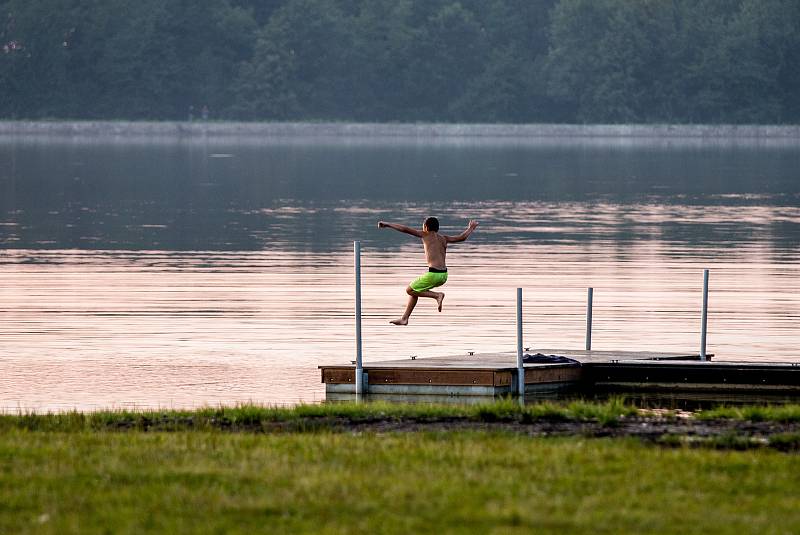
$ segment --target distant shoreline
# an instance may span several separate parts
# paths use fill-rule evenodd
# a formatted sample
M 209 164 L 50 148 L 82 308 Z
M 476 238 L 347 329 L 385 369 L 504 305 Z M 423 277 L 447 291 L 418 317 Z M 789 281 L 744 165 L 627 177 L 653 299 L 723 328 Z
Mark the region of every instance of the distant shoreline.
M 218 137 L 347 137 L 448 138 L 582 138 L 682 138 L 731 139 L 800 139 L 800 125 L 783 126 L 779 125 L 583 125 L 561 124 L 478 124 L 410 123 L 258 122 L 172 121 L 157 122 L 141 121 L 0 121 L 0 135 L 13 136 L 38 135 L 98 137 L 173 136 L 190 138 L 207 136 Z

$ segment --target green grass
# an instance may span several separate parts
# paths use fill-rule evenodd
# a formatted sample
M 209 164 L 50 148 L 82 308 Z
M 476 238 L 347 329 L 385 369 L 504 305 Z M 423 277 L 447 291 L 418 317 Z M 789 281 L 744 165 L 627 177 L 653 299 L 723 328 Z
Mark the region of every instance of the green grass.
M 769 450 L 729 451 L 648 446 L 630 439 L 532 438 L 517 434 L 474 432 L 412 433 L 298 433 L 268 434 L 205 432 L 60 432 L 7 429 L 0 434 L 0 533 L 403 533 L 760 533 L 797 533 L 800 527 L 800 457 Z
M 103 411 L 88 413 L 73 412 L 40 414 L 0 415 L 0 431 L 14 429 L 72 432 L 90 430 L 209 430 L 213 429 L 234 430 L 259 430 L 268 425 L 279 423 L 284 424 L 286 430 L 302 431 L 307 430 L 316 431 L 335 428 L 345 422 L 363 423 L 380 420 L 441 421 L 463 420 L 485 422 L 531 422 L 541 420 L 568 421 L 597 421 L 604 425 L 613 426 L 621 418 L 636 415 L 637 409 L 616 398 L 604 403 L 575 401 L 567 404 L 541 403 L 520 407 L 516 400 L 508 399 L 480 405 L 401 404 L 381 402 L 304 405 L 288 408 L 253 405 L 242 405 L 234 407 L 206 408 L 188 411 Z
M 800 422 L 800 405 L 788 404 L 790 405 L 756 405 L 733 407 L 721 407 L 696 413 L 695 417 L 702 420 L 727 419 L 758 422 L 763 421 L 783 423 L 793 423 Z
M 641 410 L 625 402 L 623 398 L 613 398 L 604 402 L 577 401 L 567 402 L 539 402 L 521 407 L 515 399 L 507 399 L 476 405 L 404 404 L 384 402 L 352 403 L 333 403 L 280 407 L 246 404 L 231 407 L 205 408 L 190 410 L 115 410 L 84 413 L 80 412 L 0 414 L 0 432 L 13 429 L 70 432 L 93 430 L 143 430 L 160 431 L 203 430 L 250 431 L 275 430 L 276 426 L 288 431 L 315 431 L 340 429 L 347 424 L 384 421 L 435 422 L 449 421 L 530 423 L 540 421 L 583 422 L 596 422 L 605 426 L 615 426 L 623 419 L 637 416 L 675 420 L 676 416 L 672 411 Z M 790 424 L 800 423 L 800 405 L 754 406 L 722 407 L 696 412 L 691 416 L 699 421 L 728 420 Z
M 343 424 L 388 421 L 434 422 L 439 421 L 504 422 L 530 423 L 538 421 L 597 422 L 605 426 L 614 426 L 623 419 L 640 415 L 663 418 L 675 418 L 673 413 L 661 411 L 654 415 L 646 410 L 640 411 L 619 397 L 603 402 L 575 401 L 566 403 L 542 402 L 520 407 L 516 400 L 508 399 L 486 404 L 468 405 L 404 404 L 382 402 L 354 403 L 332 403 L 296 406 L 291 408 L 252 405 L 184 410 L 102 411 L 86 413 L 77 412 L 47 413 L 0 414 L 0 431 L 15 429 L 70 432 L 93 430 L 210 430 L 249 431 L 272 430 L 280 423 L 286 431 L 316 431 L 341 428 Z M 692 416 L 700 421 L 726 419 L 757 422 L 800 423 L 800 405 L 722 407 L 697 412 Z
M 430 422 L 595 422 L 609 427 L 640 413 L 618 398 L 605 402 L 541 403 L 520 407 L 514 399 L 476 406 L 373 403 L 304 405 L 288 409 L 253 405 L 185 411 L 109 411 L 78 413 L 0 415 L 0 533 L 429 533 L 800 533 L 800 456 L 790 452 L 800 451 L 800 433 L 786 432 L 760 438 L 732 433 L 701 439 L 688 435 L 664 435 L 655 446 L 635 439 L 596 439 L 583 437 L 531 438 L 521 433 L 474 431 L 378 433 L 347 424 L 393 421 Z M 722 408 L 698 413 L 696 418 L 797 423 L 800 406 Z

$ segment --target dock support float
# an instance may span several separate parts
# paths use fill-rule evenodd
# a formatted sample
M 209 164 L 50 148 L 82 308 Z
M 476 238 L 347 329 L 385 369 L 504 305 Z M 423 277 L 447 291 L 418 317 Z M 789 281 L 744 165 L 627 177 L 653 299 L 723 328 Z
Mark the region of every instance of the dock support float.
M 355 392 L 357 397 L 365 393 L 363 377 L 362 346 L 361 319 L 361 263 L 360 259 L 361 247 L 360 241 L 354 241 L 354 260 L 355 282 L 355 324 L 356 346 Z

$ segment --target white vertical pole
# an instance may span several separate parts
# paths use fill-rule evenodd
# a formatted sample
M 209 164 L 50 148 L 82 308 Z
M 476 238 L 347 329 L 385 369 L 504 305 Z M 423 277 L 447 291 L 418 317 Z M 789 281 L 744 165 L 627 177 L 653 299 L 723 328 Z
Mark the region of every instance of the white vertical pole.
M 521 400 L 524 398 L 525 390 L 525 377 L 523 361 L 523 339 L 522 316 L 522 288 L 517 288 L 517 309 L 516 313 L 517 327 L 517 350 L 518 392 Z
M 709 276 L 709 270 L 704 268 L 703 285 L 703 297 L 702 308 L 701 331 L 701 340 L 700 357 L 701 361 L 707 361 L 706 351 L 707 329 L 708 296 Z
M 587 294 L 587 301 L 586 324 L 586 336 L 585 347 L 586 351 L 591 350 L 592 340 L 592 318 L 593 296 L 593 288 L 589 287 Z
M 358 396 L 364 393 L 363 377 L 362 354 L 361 314 L 361 246 L 360 241 L 354 241 L 354 260 L 355 282 L 355 324 L 356 346 L 355 392 Z

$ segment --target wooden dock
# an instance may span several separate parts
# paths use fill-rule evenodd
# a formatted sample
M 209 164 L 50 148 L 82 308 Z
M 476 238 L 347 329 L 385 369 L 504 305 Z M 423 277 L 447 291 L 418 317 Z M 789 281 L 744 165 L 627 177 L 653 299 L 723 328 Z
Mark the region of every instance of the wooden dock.
M 569 389 L 582 390 L 698 392 L 703 391 L 723 393 L 774 394 L 800 395 L 800 363 L 716 362 L 700 361 L 700 354 L 647 352 L 546 349 L 535 348 L 525 353 L 564 356 L 577 362 L 524 364 L 525 394 L 550 394 Z M 517 394 L 516 352 L 504 352 L 383 361 L 363 365 L 365 390 L 370 396 L 478 396 L 483 398 Z M 355 365 L 320 366 L 322 382 L 326 385 L 326 395 L 333 400 L 339 395 L 355 395 Z

